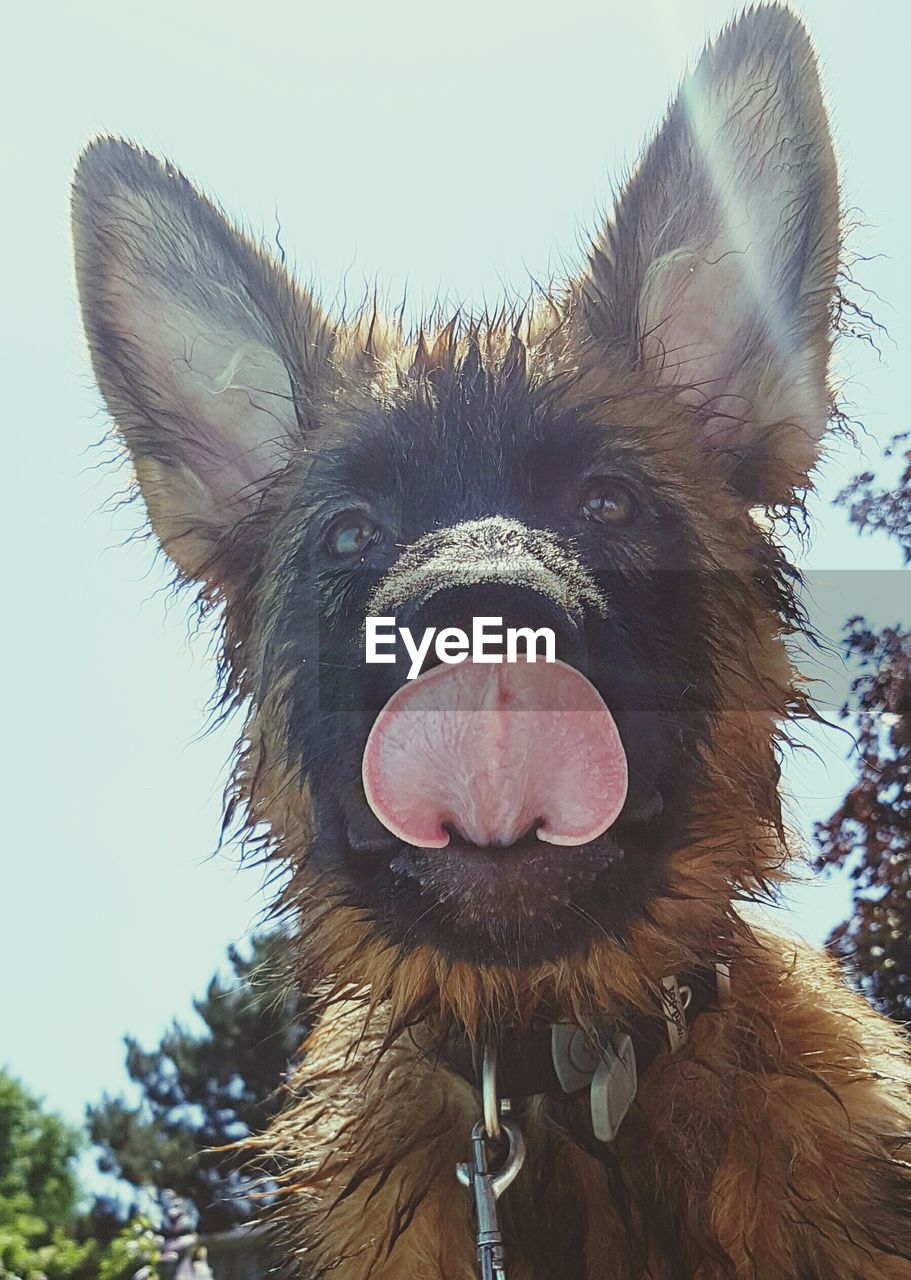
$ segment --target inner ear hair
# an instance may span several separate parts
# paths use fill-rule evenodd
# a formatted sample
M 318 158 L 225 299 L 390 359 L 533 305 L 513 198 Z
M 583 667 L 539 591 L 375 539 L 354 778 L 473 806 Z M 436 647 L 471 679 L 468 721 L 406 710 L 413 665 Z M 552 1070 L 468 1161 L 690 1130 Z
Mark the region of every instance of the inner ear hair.
M 334 338 L 314 299 L 291 280 L 282 266 L 236 227 L 173 166 L 122 140 L 108 137 L 93 141 L 81 157 L 73 184 L 73 219 L 77 281 L 87 337 L 98 384 L 132 460 L 151 523 L 164 549 L 187 577 L 207 577 L 230 545 L 236 552 L 250 515 L 260 507 L 264 489 L 283 468 L 309 422 L 312 402 Z
M 789 9 L 773 3 L 750 9 L 704 51 L 620 197 L 592 251 L 588 269 L 577 286 L 584 336 L 669 388 L 694 409 L 693 429 L 703 447 L 742 459 L 731 480 L 751 500 L 772 505 L 790 500 L 806 486 L 832 411 L 827 378 L 840 243 L 837 169 L 812 47 L 804 27 Z

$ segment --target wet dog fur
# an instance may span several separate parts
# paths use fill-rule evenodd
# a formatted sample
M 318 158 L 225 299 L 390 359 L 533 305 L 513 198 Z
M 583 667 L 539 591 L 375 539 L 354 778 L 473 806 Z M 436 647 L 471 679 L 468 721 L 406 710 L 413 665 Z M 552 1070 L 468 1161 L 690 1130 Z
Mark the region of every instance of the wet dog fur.
M 284 1258 L 294 1274 L 368 1280 L 468 1279 L 476 1270 L 470 1200 L 453 1176 L 479 1108 L 477 1092 L 440 1060 L 439 1043 L 454 1027 L 469 1038 L 543 1017 L 594 1027 L 653 1008 L 662 975 L 730 956 L 732 1004 L 700 1016 L 686 1049 L 655 1062 L 616 1141 L 594 1156 L 576 1143 L 541 1097 L 521 1108 L 529 1162 L 502 1203 L 511 1278 L 821 1280 L 911 1277 L 910 1073 L 904 1036 L 848 989 L 829 958 L 747 925 L 740 904 L 770 893 L 787 873 L 777 757 L 793 720 L 813 714 L 784 644 L 803 625 L 796 579 L 769 516 L 799 512 L 834 406 L 828 371 L 841 245 L 837 172 L 812 49 L 800 22 L 781 5 L 751 8 L 706 50 L 619 198 L 580 275 L 560 291 L 494 317 L 433 322 L 411 335 L 371 310 L 339 323 L 173 168 L 124 141 L 101 137 L 84 152 L 74 185 L 77 278 L 94 369 L 158 538 L 179 571 L 221 615 L 224 697 L 248 708 L 228 809 L 291 873 L 280 905 L 292 918 L 303 964 L 321 980 L 325 1007 L 274 1129 L 251 1144 L 279 1175 Z M 441 860 L 391 848 L 359 792 L 358 766 L 368 725 L 402 673 L 366 674 L 356 649 L 367 601 L 408 557 L 437 554 L 441 537 L 494 520 L 518 527 L 528 556 L 543 537 L 605 589 L 608 609 L 580 611 L 570 653 L 615 709 L 635 784 L 615 830 L 555 866 L 536 851 L 461 851 Z M 634 518 L 611 529 L 580 519 L 579 489 L 604 476 L 630 496 Z M 327 554 L 327 534 L 354 510 L 370 537 L 352 562 Z

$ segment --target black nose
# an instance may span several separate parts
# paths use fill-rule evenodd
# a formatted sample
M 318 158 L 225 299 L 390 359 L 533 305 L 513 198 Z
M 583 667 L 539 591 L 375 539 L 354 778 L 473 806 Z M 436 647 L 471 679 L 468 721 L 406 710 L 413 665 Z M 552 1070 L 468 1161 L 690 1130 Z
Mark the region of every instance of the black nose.
M 584 670 L 585 662 L 584 638 L 580 621 L 570 616 L 562 605 L 527 585 L 497 581 L 455 586 L 438 590 L 428 599 L 407 605 L 398 613 L 399 626 L 410 626 L 413 635 L 429 627 L 439 628 L 460 627 L 471 639 L 474 620 L 481 618 L 501 619 L 502 626 L 486 628 L 490 636 L 499 631 L 503 638 L 502 644 L 490 639 L 484 643 L 487 654 L 506 653 L 505 637 L 509 628 L 526 629 L 532 632 L 548 630 L 554 634 L 553 649 L 555 658 Z M 546 656 L 545 638 L 540 635 L 534 641 L 535 650 L 540 657 Z M 524 637 L 519 647 L 519 656 L 523 657 L 527 649 Z

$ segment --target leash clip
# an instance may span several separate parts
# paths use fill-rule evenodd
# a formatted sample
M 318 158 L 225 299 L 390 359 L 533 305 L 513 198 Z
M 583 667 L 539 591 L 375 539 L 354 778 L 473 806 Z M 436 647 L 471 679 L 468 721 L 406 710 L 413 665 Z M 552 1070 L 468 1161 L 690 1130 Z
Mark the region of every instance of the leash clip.
M 500 1117 L 500 1105 L 496 1092 L 496 1058 L 493 1050 L 485 1049 L 482 1071 L 482 1098 L 484 1119 L 476 1122 L 471 1131 L 472 1159 L 456 1165 L 456 1174 L 460 1183 L 472 1191 L 475 1202 L 477 1255 L 482 1280 L 505 1280 L 505 1255 L 497 1208 L 498 1199 L 514 1180 L 522 1168 L 526 1152 L 524 1137 L 517 1125 Z M 495 1173 L 490 1171 L 487 1146 L 488 1142 L 495 1142 L 504 1135 L 508 1144 L 505 1159 Z

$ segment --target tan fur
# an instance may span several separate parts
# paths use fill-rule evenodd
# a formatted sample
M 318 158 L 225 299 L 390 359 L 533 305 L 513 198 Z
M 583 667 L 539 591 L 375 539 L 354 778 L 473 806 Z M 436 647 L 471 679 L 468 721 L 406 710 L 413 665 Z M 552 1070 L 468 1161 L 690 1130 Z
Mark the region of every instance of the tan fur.
M 681 1208 L 690 1252 L 684 1265 L 694 1277 L 870 1276 L 906 1277 L 911 1266 L 876 1247 L 908 1244 L 890 1239 L 886 1206 L 871 1208 L 871 1177 L 878 1163 L 901 1158 L 911 1073 L 890 1029 L 859 998 L 848 995 L 828 962 L 802 947 L 767 937 L 742 942 L 737 953 L 731 1010 L 702 1015 L 686 1054 L 655 1066 L 616 1144 L 616 1159 L 634 1204 L 640 1179 L 656 1178 L 660 1195 Z M 291 1085 L 296 1097 L 270 1135 L 274 1148 L 295 1167 L 283 1190 L 286 1212 L 312 1267 L 335 1266 L 350 1280 L 409 1280 L 427 1275 L 461 1280 L 473 1274 L 469 1201 L 454 1181 L 454 1163 L 466 1155 L 466 1135 L 477 1113 L 477 1098 L 465 1084 L 419 1051 L 412 1031 L 379 1055 L 385 1016 L 378 1010 L 365 1039 L 362 1002 L 335 1003 L 309 1043 L 307 1062 Z M 559 1183 L 560 1195 L 584 1201 L 587 1227 L 585 1273 L 590 1279 L 626 1276 L 627 1232 L 604 1193 L 603 1170 L 567 1138 L 548 1129 L 540 1105 L 526 1123 L 530 1166 L 547 1161 L 537 1177 Z M 509 1274 L 523 1280 L 535 1277 L 535 1258 L 523 1255 L 523 1220 L 542 1206 L 524 1202 L 521 1178 L 510 1191 L 510 1220 L 515 1225 Z M 385 1254 L 404 1212 L 415 1214 L 405 1235 Z M 644 1275 L 668 1276 L 656 1254 Z

